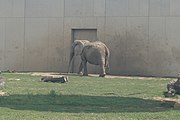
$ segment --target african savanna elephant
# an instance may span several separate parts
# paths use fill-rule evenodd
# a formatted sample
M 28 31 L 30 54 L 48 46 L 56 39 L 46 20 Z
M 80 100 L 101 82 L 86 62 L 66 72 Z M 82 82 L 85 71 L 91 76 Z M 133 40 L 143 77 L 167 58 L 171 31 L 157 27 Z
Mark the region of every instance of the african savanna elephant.
M 99 76 L 102 77 L 104 77 L 106 74 L 106 70 L 104 69 L 109 69 L 109 59 L 110 53 L 108 47 L 103 43 L 99 41 L 94 42 L 90 42 L 86 40 L 75 40 L 73 44 L 72 45 L 70 57 L 68 72 L 69 72 L 70 65 L 74 56 L 80 55 L 82 60 L 79 67 L 79 72 L 77 73 L 81 73 L 83 68 L 84 70 L 84 71 L 83 75 L 86 76 L 88 75 L 87 66 L 87 62 L 94 65 L 99 65 L 100 67 L 100 72 Z

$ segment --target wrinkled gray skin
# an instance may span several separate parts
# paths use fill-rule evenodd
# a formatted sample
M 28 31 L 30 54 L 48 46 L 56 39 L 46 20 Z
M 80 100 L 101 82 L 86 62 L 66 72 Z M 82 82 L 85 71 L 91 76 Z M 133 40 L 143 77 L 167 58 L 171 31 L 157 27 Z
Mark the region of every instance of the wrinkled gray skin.
M 81 64 L 80 64 L 78 73 L 81 73 L 83 68 L 84 70 L 84 71 L 83 75 L 86 76 L 88 75 L 87 66 L 87 62 L 94 65 L 99 65 L 100 67 L 100 71 L 99 75 L 100 77 L 104 77 L 106 74 L 106 70 L 104 69 L 109 69 L 109 54 L 110 56 L 109 50 L 105 44 L 99 41 L 94 42 L 90 42 L 86 40 L 75 40 L 73 44 L 72 45 L 70 59 L 68 71 L 69 72 L 70 65 L 74 56 L 80 55 L 81 57 Z

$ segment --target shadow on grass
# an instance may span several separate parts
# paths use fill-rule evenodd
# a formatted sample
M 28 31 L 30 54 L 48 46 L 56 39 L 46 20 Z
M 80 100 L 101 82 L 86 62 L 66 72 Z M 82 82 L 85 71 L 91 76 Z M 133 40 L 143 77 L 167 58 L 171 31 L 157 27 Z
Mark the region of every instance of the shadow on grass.
M 55 94 L 51 93 L 53 94 L 43 95 L 34 95 L 30 94 L 24 95 L 16 95 L 4 96 L 0 96 L 0 107 L 4 107 L 17 110 L 24 110 L 45 111 L 58 112 L 77 113 L 81 112 L 88 113 L 99 113 L 120 112 L 156 112 L 161 111 L 168 110 L 172 107 L 170 106 L 162 106 L 160 101 L 143 99 L 130 97 L 126 97 L 108 96 L 95 96 L 75 95 L 59 95 Z

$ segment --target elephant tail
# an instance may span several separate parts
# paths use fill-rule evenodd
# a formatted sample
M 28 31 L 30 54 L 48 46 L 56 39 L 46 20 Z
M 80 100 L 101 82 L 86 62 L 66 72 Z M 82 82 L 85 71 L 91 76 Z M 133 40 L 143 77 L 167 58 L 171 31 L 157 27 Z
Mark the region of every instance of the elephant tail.
M 106 46 L 105 57 L 105 66 L 108 71 L 109 71 L 110 67 L 109 69 L 109 59 L 110 53 L 108 48 Z

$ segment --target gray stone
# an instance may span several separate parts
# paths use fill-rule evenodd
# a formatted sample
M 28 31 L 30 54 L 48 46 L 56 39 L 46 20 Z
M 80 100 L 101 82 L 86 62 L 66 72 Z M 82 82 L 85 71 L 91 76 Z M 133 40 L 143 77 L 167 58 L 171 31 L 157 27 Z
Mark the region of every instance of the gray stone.
M 5 82 L 1 77 L 0 79 L 0 88 L 4 87 L 5 83 Z
M 51 76 L 48 76 L 41 78 L 41 82 L 48 82 L 59 83 L 63 83 L 68 82 L 68 76 L 56 77 Z
M 180 72 L 178 75 L 178 79 L 177 80 L 173 80 L 168 83 L 167 86 L 168 94 L 172 95 L 173 96 L 176 94 L 180 94 Z

